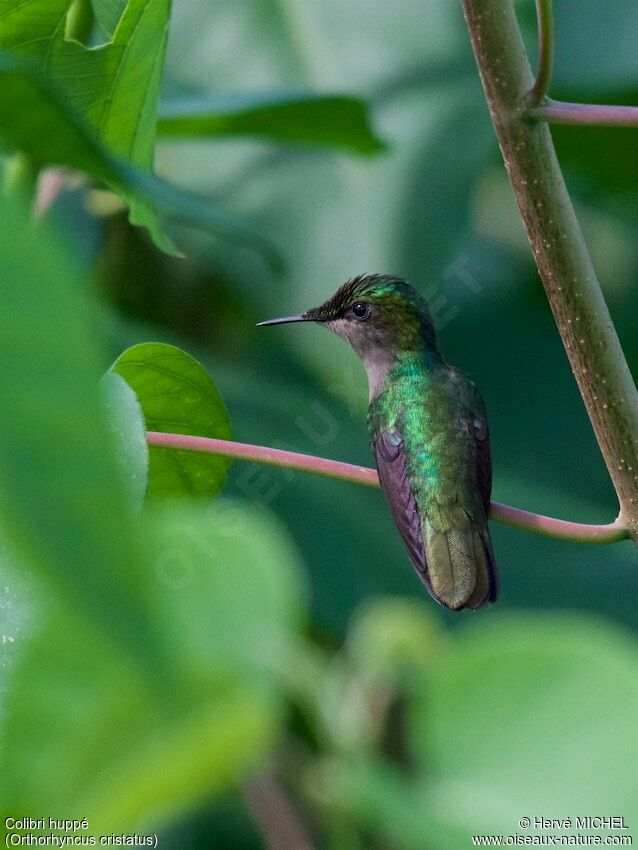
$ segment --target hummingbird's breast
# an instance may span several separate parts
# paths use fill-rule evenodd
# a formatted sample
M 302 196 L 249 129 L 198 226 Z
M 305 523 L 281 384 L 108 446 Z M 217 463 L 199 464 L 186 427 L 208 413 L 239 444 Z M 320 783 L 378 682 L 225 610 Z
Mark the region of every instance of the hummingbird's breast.
M 396 365 L 387 374 L 382 389 L 370 405 L 368 419 L 371 442 L 383 432 L 391 431 L 400 434 L 404 448 L 407 475 L 419 506 L 425 509 L 431 501 L 442 504 L 474 499 L 475 444 L 468 428 L 468 419 L 464 404 L 466 377 L 437 357 L 412 355 L 396 361 Z

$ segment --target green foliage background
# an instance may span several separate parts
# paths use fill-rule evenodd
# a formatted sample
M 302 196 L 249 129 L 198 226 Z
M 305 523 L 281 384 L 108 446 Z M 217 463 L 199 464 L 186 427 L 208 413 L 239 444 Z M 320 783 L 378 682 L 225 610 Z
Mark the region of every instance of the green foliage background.
M 457 2 L 264 0 L 76 3 L 70 42 L 67 1 L 0 5 L 0 137 L 5 153 L 0 232 L 0 530 L 0 813 L 89 818 L 92 832 L 157 832 L 162 847 L 263 847 L 263 823 L 245 791 L 256 776 L 275 776 L 324 848 L 465 848 L 477 833 L 515 833 L 520 817 L 624 813 L 628 823 L 636 796 L 636 554 L 630 542 L 600 547 L 551 540 L 492 525 L 504 592 L 498 606 L 475 616 L 436 609 L 414 575 L 379 492 L 288 471 L 152 449 L 148 463 L 141 427 L 229 438 L 268 445 L 369 465 L 365 379 L 356 358 L 339 340 L 314 327 L 255 329 L 255 321 L 315 306 L 354 273 L 379 270 L 408 277 L 430 300 L 445 355 L 474 376 L 490 411 L 497 500 L 579 521 L 611 521 L 617 504 L 538 279 L 503 170 Z M 630 367 L 638 364 L 638 288 L 636 131 L 557 127 L 555 141 Z M 556 70 L 552 93 L 567 99 L 633 103 L 638 92 L 638 61 L 629 36 L 638 26 L 635 4 L 556 1 Z M 68 185 L 36 231 L 25 206 L 37 168 L 52 164 L 82 170 L 91 180 Z M 532 3 L 517 4 L 533 56 L 535 41 Z M 35 21 L 47 38 L 30 43 Z M 165 69 L 160 65 L 170 12 Z

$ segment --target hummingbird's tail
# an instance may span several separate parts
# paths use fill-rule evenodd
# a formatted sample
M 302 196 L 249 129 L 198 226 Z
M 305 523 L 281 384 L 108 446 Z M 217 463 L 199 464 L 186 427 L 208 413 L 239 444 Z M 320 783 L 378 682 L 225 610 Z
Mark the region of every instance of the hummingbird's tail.
M 454 610 L 466 608 L 478 609 L 494 602 L 498 596 L 499 584 L 498 574 L 487 524 L 478 525 L 464 510 L 460 521 L 444 531 L 438 522 L 435 527 L 427 516 L 423 524 L 423 539 L 426 567 L 423 577 L 430 594 L 440 603 Z

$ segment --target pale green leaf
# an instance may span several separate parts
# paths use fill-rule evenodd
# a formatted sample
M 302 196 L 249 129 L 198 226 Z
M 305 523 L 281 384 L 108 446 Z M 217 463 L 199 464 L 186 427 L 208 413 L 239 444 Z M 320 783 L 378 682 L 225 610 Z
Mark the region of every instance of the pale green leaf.
M 447 655 L 423 689 L 414 716 L 411 739 L 427 776 L 428 804 L 443 819 L 468 834 L 513 832 L 521 815 L 554 812 L 568 818 L 594 811 L 630 812 L 638 792 L 634 765 L 638 757 L 634 710 L 638 702 L 638 655 L 632 637 L 595 619 L 575 616 L 522 614 L 496 617 L 459 635 L 456 652 Z
M 132 496 L 134 504 L 142 505 L 146 491 L 148 474 L 149 456 L 143 412 L 134 392 L 122 377 L 112 372 L 108 372 L 101 381 L 106 408 L 113 437 L 118 466 L 126 485 Z
M 92 834 L 130 829 L 141 821 L 173 814 L 239 782 L 249 769 L 255 769 L 275 742 L 284 716 L 282 670 L 301 623 L 302 603 L 298 556 L 286 535 L 267 514 L 238 502 L 220 502 L 213 511 L 192 503 L 152 513 L 142 520 L 142 531 L 149 548 L 145 564 L 153 578 L 156 613 L 169 655 L 141 675 L 135 653 L 115 651 L 109 632 L 96 623 L 82 622 L 73 608 L 53 609 L 21 651 L 7 680 L 1 741 L 0 805 L 5 815 L 22 811 L 77 811 L 88 817 Z
M 30 228 L 25 211 L 0 206 L 0 269 L 6 289 L 0 321 L 0 368 L 5 398 L 0 415 L 1 527 L 20 552 L 23 568 L 45 578 L 43 585 L 64 591 L 50 595 L 32 635 L 21 636 L 4 683 L 0 761 L 0 806 L 5 816 L 28 812 L 76 812 L 90 821 L 89 835 L 138 830 L 140 823 L 172 815 L 240 781 L 249 769 L 256 769 L 278 737 L 284 707 L 279 679 L 287 642 L 294 642 L 301 609 L 297 556 L 286 536 L 267 516 L 244 505 L 221 505 L 214 515 L 200 506 L 139 518 L 134 532 L 112 454 L 98 392 L 99 351 L 75 270 L 51 238 Z M 152 656 L 145 650 L 145 642 L 161 648 Z M 138 640 L 121 640 L 129 629 Z
M 0 140 L 5 151 L 25 151 L 37 169 L 50 165 L 66 165 L 85 172 L 104 182 L 121 196 L 129 207 L 132 223 L 147 227 L 157 245 L 167 253 L 175 255 L 178 251 L 171 239 L 164 233 L 151 194 L 156 183 L 166 193 L 160 181 L 151 174 L 146 175 L 112 156 L 94 137 L 83 121 L 75 114 L 57 88 L 40 73 L 36 65 L 3 52 L 0 56 Z

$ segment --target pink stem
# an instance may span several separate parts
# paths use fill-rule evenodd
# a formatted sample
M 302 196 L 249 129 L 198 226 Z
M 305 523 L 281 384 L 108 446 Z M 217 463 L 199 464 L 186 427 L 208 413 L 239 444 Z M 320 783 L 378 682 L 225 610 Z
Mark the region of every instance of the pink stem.
M 380 487 L 376 471 L 365 467 L 304 454 L 231 441 L 193 436 L 149 431 L 147 435 L 148 444 L 152 446 L 213 454 L 298 470 L 372 487 Z M 587 543 L 609 543 L 629 538 L 629 530 L 618 522 L 602 525 L 576 523 L 545 516 L 492 501 L 490 513 L 490 518 L 501 523 L 547 536 Z
M 604 126 L 638 127 L 638 107 L 618 105 L 601 105 L 572 103 L 552 100 L 548 100 L 546 104 L 528 110 L 527 114 L 535 120 L 558 124 Z
M 203 452 L 288 468 L 343 480 L 372 487 L 380 487 L 376 470 L 347 463 L 294 452 L 218 439 L 162 433 L 149 431 L 147 435 L 147 442 L 151 445 Z

